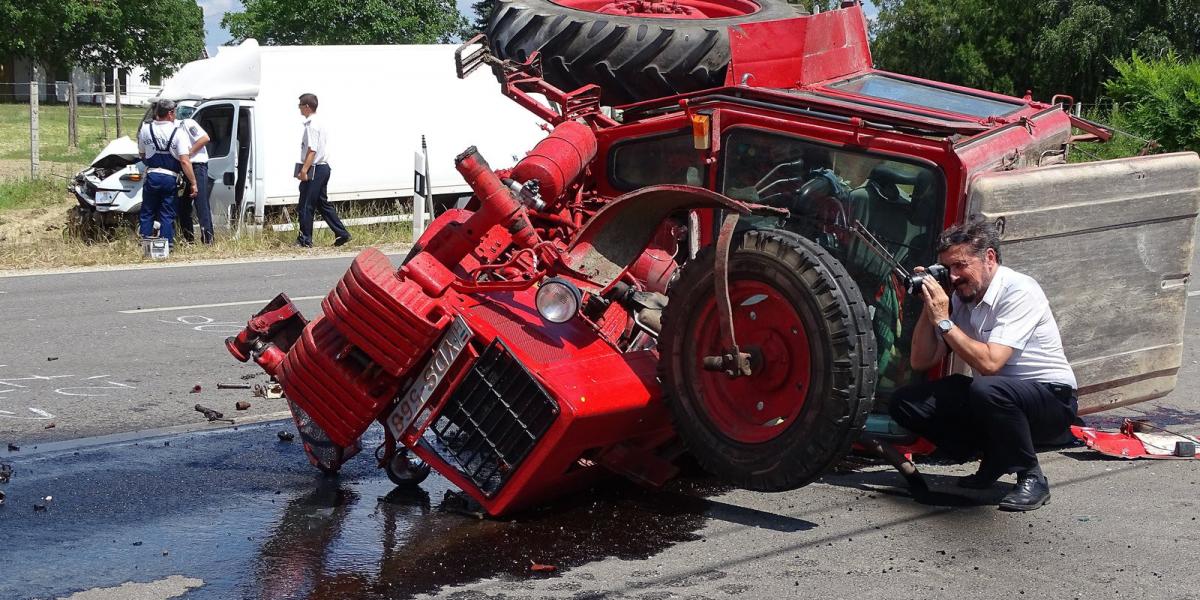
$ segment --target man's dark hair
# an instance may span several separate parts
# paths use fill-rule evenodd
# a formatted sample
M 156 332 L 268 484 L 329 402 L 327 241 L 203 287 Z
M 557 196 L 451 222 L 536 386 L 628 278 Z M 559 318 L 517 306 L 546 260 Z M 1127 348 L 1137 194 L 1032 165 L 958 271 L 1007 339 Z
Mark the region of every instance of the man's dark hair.
M 936 251 L 939 255 L 954 246 L 968 244 L 974 254 L 982 259 L 986 256 L 986 250 L 991 247 L 995 252 L 997 264 L 1001 262 L 999 231 L 994 224 L 981 215 L 976 214 L 970 216 L 965 223 L 952 226 L 941 233 L 938 240 Z
M 164 99 L 157 102 L 154 107 L 154 112 L 157 118 L 162 118 L 167 116 L 171 111 L 175 110 L 176 106 L 174 101 Z
M 299 103 L 307 106 L 314 111 L 316 111 L 318 106 L 318 100 L 316 95 L 311 93 L 305 93 L 299 96 Z

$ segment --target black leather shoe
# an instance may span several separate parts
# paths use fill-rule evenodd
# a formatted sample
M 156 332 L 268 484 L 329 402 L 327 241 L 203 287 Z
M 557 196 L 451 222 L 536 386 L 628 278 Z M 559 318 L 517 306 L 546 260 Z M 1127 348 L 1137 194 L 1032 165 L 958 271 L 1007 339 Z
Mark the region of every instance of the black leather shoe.
M 333 246 L 338 247 L 346 244 L 351 240 L 351 236 L 348 235 L 344 237 L 338 237 L 334 239 Z
M 999 502 L 999 509 L 1007 511 L 1026 511 L 1035 510 L 1049 502 L 1050 494 L 1048 483 L 1044 476 L 1028 473 L 1018 475 L 1017 485 Z

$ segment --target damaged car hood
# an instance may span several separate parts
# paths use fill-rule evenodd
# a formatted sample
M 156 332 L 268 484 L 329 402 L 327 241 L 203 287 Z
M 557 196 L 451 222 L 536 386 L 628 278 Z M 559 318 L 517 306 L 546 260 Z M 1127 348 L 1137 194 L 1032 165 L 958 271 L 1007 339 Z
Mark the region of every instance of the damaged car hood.
M 141 160 L 137 144 L 130 137 L 125 136 L 113 140 L 101 151 L 91 163 L 91 167 L 98 169 L 113 169 L 136 163 Z

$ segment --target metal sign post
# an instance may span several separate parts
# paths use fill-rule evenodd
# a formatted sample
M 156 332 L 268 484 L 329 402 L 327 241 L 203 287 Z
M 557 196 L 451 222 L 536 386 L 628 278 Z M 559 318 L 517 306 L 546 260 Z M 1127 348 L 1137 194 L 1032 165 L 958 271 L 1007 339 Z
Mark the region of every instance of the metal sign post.
M 420 149 L 415 153 L 414 168 L 413 203 L 412 209 L 413 213 L 413 242 L 415 243 L 423 233 L 425 229 L 425 215 L 426 207 L 431 201 L 428 178 L 429 166 L 427 147 L 425 138 L 422 134 Z

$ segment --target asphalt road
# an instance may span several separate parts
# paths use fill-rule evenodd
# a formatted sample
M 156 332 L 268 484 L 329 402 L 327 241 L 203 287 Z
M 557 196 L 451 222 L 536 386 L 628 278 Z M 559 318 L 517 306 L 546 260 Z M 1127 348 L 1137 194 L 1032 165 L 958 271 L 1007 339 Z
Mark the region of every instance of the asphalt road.
M 0 441 L 24 445 L 207 421 L 193 406 L 198 403 L 243 421 L 287 410 L 282 401 L 257 398 L 247 389 L 218 389 L 218 384 L 256 385 L 266 383 L 266 376 L 257 365 L 237 363 L 223 347 L 224 338 L 241 330 L 249 317 L 278 293 L 287 293 L 309 318 L 320 312 L 320 301 L 347 269 L 353 254 L 331 258 L 49 274 L 0 278 L 0 301 L 4 342 L 0 357 Z M 252 403 L 248 411 L 237 411 L 234 404 L 241 399 Z
M 725 489 L 702 479 L 681 479 L 662 492 L 647 492 L 619 482 L 504 520 L 480 520 L 441 510 L 449 483 L 435 474 L 415 493 L 398 493 L 363 453 L 332 481 L 309 468 L 298 445 L 274 436 L 287 422 L 218 427 L 190 409 L 197 401 L 232 414 L 235 400 L 251 399 L 252 413 L 265 418 L 284 409 L 281 402 L 248 397 L 245 390 L 215 390 L 217 382 L 262 381 L 256 369 L 235 363 L 226 355 L 221 339 L 279 290 L 296 297 L 322 296 L 346 268 L 349 258 L 10 278 L 0 279 L 0 303 L 8 320 L 0 375 L 0 438 L 22 447 L 0 455 L 14 470 L 0 514 L 0 599 L 17 598 L 259 598 L 794 598 L 1200 598 L 1200 575 L 1193 565 L 1200 552 L 1200 461 L 1124 461 L 1101 458 L 1082 447 L 1041 453 L 1054 495 L 1051 504 L 1028 515 L 998 512 L 993 505 L 1008 485 L 962 497 L 951 477 L 971 472 L 973 465 L 922 465 L 938 494 L 923 503 L 912 500 L 893 471 L 877 465 L 829 475 L 802 490 L 773 495 Z M 1113 426 L 1125 415 L 1145 415 L 1156 423 L 1194 435 L 1200 432 L 1195 390 L 1200 380 L 1200 301 L 1191 296 L 1180 386 L 1162 400 L 1104 414 L 1092 423 Z M 75 439 L 168 426 L 180 428 L 120 437 Z M 316 314 L 318 299 L 299 302 L 305 313 Z

